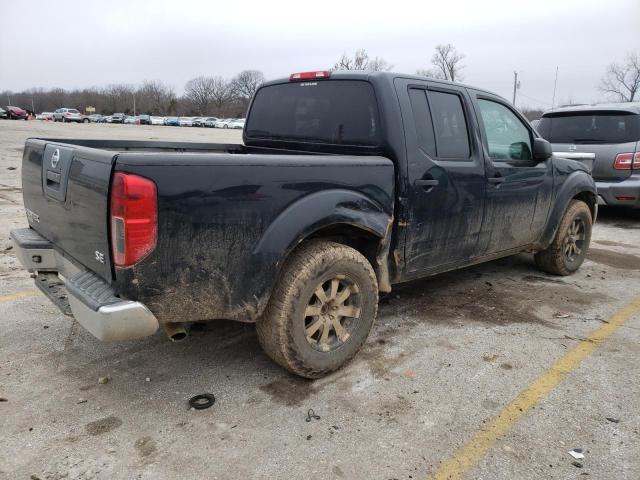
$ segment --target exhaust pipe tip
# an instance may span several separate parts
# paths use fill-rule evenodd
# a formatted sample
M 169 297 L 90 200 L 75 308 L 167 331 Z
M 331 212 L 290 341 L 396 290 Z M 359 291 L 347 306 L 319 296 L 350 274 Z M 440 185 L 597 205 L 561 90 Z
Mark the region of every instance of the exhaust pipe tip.
M 163 326 L 166 334 L 171 341 L 176 343 L 185 340 L 188 336 L 186 328 L 180 323 L 165 323 Z

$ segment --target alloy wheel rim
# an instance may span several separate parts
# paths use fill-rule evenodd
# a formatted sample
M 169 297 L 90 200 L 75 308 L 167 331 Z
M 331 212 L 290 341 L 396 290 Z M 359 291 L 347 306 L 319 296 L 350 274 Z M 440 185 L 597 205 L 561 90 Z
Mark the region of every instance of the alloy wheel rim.
M 313 348 L 322 352 L 327 352 L 335 350 L 348 341 L 356 327 L 361 315 L 359 288 L 357 284 L 343 275 L 337 275 L 320 283 L 316 288 L 310 298 L 304 312 L 304 319 L 305 337 Z
M 586 229 L 583 220 L 579 218 L 575 218 L 568 229 L 563 248 L 565 258 L 570 262 L 576 261 L 577 257 L 581 256 L 584 248 L 584 244 L 586 236 Z

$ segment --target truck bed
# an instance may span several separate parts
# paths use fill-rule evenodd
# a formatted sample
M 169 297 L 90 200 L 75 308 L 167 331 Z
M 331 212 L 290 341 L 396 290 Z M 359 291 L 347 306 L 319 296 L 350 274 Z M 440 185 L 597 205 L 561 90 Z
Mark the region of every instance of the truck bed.
M 334 221 L 352 222 L 362 211 L 373 212 L 370 231 L 384 235 L 393 211 L 394 164 L 385 157 L 324 154 L 302 154 L 285 150 L 220 144 L 141 141 L 28 139 L 23 160 L 23 191 L 30 227 L 52 243 L 55 249 L 80 267 L 96 273 L 122 298 L 143 301 L 160 321 L 195 320 L 221 318 L 251 321 L 262 311 L 284 254 L 296 245 L 298 237 L 313 232 L 329 202 L 340 211 Z M 157 185 L 158 205 L 158 240 L 155 250 L 135 266 L 126 269 L 114 268 L 110 253 L 109 198 L 111 177 L 115 171 L 129 172 L 152 180 Z M 54 168 L 50 161 L 57 150 L 60 158 Z

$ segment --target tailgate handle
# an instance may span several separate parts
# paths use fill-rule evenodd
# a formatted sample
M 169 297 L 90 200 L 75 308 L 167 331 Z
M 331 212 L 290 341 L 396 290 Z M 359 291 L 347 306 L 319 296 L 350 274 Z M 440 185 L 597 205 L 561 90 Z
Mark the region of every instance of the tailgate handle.
M 494 176 L 496 177 L 491 177 L 487 179 L 488 182 L 494 184 L 500 184 L 505 182 L 505 177 L 499 176 Z
M 51 171 L 47 171 L 46 175 L 47 183 L 60 183 L 61 175 L 62 174 Z

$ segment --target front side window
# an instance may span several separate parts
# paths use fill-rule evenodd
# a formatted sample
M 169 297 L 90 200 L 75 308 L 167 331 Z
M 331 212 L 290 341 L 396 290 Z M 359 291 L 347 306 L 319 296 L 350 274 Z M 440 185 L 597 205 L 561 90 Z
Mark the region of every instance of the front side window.
M 493 160 L 498 161 L 521 160 L 532 160 L 531 136 L 529 131 L 520 119 L 507 107 L 497 102 L 483 99 L 478 100 L 479 105 L 488 145 L 489 157 Z

